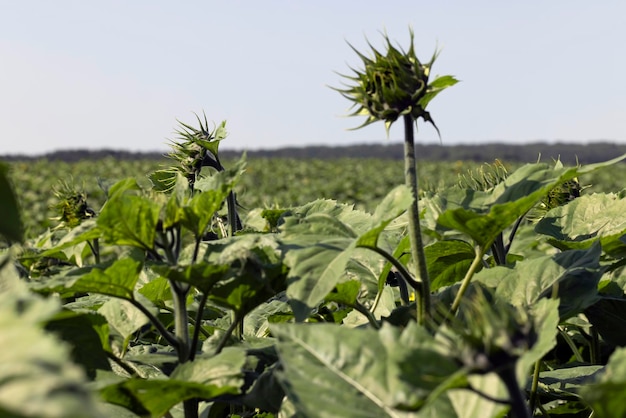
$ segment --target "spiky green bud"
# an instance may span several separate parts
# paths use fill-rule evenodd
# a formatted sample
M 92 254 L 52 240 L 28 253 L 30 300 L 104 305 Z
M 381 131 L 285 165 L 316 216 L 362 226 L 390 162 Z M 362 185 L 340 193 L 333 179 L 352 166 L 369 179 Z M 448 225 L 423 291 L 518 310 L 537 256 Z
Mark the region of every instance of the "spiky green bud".
M 410 47 L 406 52 L 394 47 L 387 35 L 383 35 L 387 49 L 386 53 L 381 53 L 368 42 L 372 52 L 372 57 L 368 57 L 349 45 L 363 61 L 363 70 L 351 69 L 356 73 L 352 76 L 341 75 L 351 83 L 345 89 L 334 88 L 345 97 L 353 102 L 356 109 L 350 116 L 366 116 L 366 121 L 354 130 L 380 120 L 385 122 L 387 135 L 391 125 L 399 118 L 404 115 L 410 114 L 413 120 L 421 118 L 430 123 L 438 130 L 430 115 L 426 110 L 428 104 L 440 91 L 459 82 L 453 76 L 447 76 L 439 77 L 429 84 L 429 77 L 432 66 L 439 52 L 434 53 L 430 61 L 425 64 L 420 62 L 415 52 L 413 31 L 410 31 Z
M 59 222 L 58 228 L 73 228 L 77 226 L 84 220 L 95 216 L 94 210 L 90 208 L 87 202 L 87 197 L 86 193 L 80 190 L 72 184 L 65 182 L 61 182 L 59 186 L 53 190 L 57 201 L 51 208 L 59 215 L 53 219 Z

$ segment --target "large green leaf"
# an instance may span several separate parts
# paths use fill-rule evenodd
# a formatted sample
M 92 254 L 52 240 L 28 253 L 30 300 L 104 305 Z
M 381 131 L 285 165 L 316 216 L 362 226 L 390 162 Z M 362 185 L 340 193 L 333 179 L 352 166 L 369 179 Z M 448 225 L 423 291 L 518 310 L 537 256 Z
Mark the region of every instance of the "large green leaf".
M 620 239 L 626 232 L 626 200 L 614 194 L 594 194 L 577 198 L 565 205 L 556 207 L 547 213 L 536 225 L 536 232 L 552 237 L 551 243 L 561 249 L 577 249 L 588 248 L 593 242 L 600 240 L 604 250 L 608 253 L 622 257 L 626 255 L 626 245 Z
M 23 238 L 23 226 L 18 204 L 17 200 L 8 179 L 8 167 L 4 164 L 0 164 L 0 201 L 3 203 L 0 206 L 0 234 L 10 240 L 14 241 L 21 242 Z
M 246 361 L 245 352 L 241 350 L 227 348 L 218 355 L 207 358 L 199 358 L 194 361 L 183 364 L 176 368 L 169 379 L 145 379 L 133 378 L 104 387 L 100 390 L 100 394 L 105 401 L 118 405 L 123 406 L 141 416 L 162 417 L 173 407 L 182 401 L 194 398 L 209 399 L 224 395 L 236 395 L 240 393 L 244 382 L 243 377 L 243 369 Z
M 559 314 L 561 319 L 565 319 L 582 311 L 599 300 L 597 288 L 599 280 L 604 271 L 600 264 L 601 249 L 599 245 L 595 245 L 587 250 L 571 250 L 551 256 L 538 257 L 516 263 L 515 268 L 499 267 L 484 269 L 475 275 L 474 279 L 496 289 L 496 295 L 505 300 L 517 306 L 532 306 L 539 298 L 552 297 L 555 292 L 559 299 Z
M 558 369 L 541 372 L 539 376 L 538 393 L 546 398 L 553 399 L 580 400 L 578 392 L 581 388 L 592 380 L 605 367 L 597 365 L 577 365 L 570 367 L 566 367 Z M 530 381 L 527 387 L 530 390 Z
M 86 375 L 80 367 L 71 362 L 71 347 L 52 334 L 43 330 L 44 324 L 61 310 L 58 299 L 52 298 L 44 299 L 27 291 L 21 282 L 16 282 L 16 273 L 6 268 L 0 271 L 0 317 L 0 397 L 0 415 L 10 417 L 64 418 L 93 417 L 103 417 L 97 402 L 87 388 Z
M 127 257 L 92 267 L 78 268 L 44 281 L 30 283 L 32 288 L 37 291 L 46 293 L 55 292 L 76 294 L 81 293 L 97 293 L 130 300 L 134 298 L 133 293 L 143 265 L 143 260 L 135 259 L 130 253 Z
M 309 315 L 312 309 L 328 295 L 345 275 L 348 264 L 354 256 L 356 249 L 360 247 L 369 248 L 379 246 L 378 241 L 386 226 L 406 210 L 411 201 L 409 191 L 402 185 L 391 191 L 383 201 L 372 216 L 343 205 L 338 205 L 331 201 L 317 201 L 294 210 L 292 216 L 286 217 L 282 230 L 286 263 L 290 268 L 287 293 L 297 321 L 302 321 Z
M 615 163 L 625 158 L 626 155 L 607 162 L 572 168 L 554 167 L 544 163 L 529 164 L 522 166 L 491 190 L 486 192 L 469 189 L 462 191 L 452 189 L 449 193 L 443 192 L 439 201 L 445 210 L 438 218 L 438 224 L 465 233 L 483 248 L 488 247 L 498 235 L 533 207 L 557 185 L 581 175 Z
M 618 348 L 611 356 L 603 372 L 596 377 L 594 383 L 585 386 L 580 389 L 579 393 L 582 397 L 592 408 L 594 412 L 594 417 L 601 418 L 609 418 L 622 417 L 626 416 L 626 403 L 623 401 L 626 396 L 626 348 Z
M 97 219 L 97 224 L 105 241 L 113 245 L 123 245 L 134 246 L 146 250 L 153 250 L 156 229 L 161 207 L 159 203 L 147 197 L 138 194 L 138 185 L 133 181 L 124 180 L 111 187 L 109 198 Z
M 288 397 L 303 416 L 314 417 L 412 417 L 423 406 L 429 393 L 459 369 L 457 364 L 450 358 L 442 353 L 437 343 L 425 329 L 411 323 L 403 332 L 391 326 L 385 326 L 380 330 L 347 328 L 329 324 L 276 324 L 271 327 L 272 332 L 278 339 L 277 349 L 284 369 L 281 379 Z

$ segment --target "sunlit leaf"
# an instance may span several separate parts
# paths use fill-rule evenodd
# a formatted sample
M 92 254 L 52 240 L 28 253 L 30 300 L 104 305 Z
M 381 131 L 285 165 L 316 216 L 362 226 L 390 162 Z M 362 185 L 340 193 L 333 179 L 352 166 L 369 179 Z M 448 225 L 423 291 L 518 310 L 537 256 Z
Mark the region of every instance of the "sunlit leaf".
M 277 348 L 284 368 L 284 389 L 298 411 L 305 416 L 398 417 L 416 416 L 412 411 L 417 411 L 424 403 L 430 391 L 458 369 L 457 364 L 436 349 L 436 343 L 427 331 L 414 325 L 410 326 L 401 335 L 399 330 L 386 326 L 379 332 L 369 329 L 354 329 L 325 324 L 284 324 L 271 326 L 272 333 L 279 339 Z

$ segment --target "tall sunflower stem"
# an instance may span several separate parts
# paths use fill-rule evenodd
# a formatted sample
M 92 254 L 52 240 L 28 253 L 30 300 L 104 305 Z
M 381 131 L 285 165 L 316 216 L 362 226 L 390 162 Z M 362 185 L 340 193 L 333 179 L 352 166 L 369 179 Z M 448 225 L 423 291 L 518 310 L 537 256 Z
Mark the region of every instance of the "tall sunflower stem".
M 416 304 L 417 310 L 417 320 L 422 326 L 431 315 L 430 286 L 420 225 L 418 201 L 419 201 L 419 195 L 416 154 L 415 149 L 413 124 L 415 119 L 408 113 L 404 118 L 405 135 L 404 142 L 405 182 L 407 186 L 411 191 L 413 195 L 413 201 L 408 211 L 409 219 L 409 237 L 413 262 L 415 266 L 416 277 L 421 281 L 423 292 L 417 296 L 423 299 Z

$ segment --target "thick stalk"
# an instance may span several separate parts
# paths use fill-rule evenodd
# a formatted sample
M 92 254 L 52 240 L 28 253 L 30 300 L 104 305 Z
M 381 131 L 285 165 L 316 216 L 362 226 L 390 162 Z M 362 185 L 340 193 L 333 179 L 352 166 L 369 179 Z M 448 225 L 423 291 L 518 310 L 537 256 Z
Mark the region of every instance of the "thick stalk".
M 175 328 L 175 335 L 179 345 L 177 351 L 179 362 L 184 363 L 190 360 L 191 350 L 191 343 L 189 335 L 189 325 L 186 301 L 189 290 L 189 286 L 170 281 L 174 304 Z M 198 399 L 188 399 L 183 402 L 184 418 L 198 418 Z
M 423 325 L 427 319 L 431 314 L 430 289 L 430 283 L 428 275 L 421 233 L 418 204 L 419 196 L 416 155 L 415 150 L 413 125 L 414 121 L 411 115 L 407 114 L 404 118 L 405 135 L 404 144 L 405 176 L 405 182 L 407 186 L 411 191 L 413 195 L 413 201 L 408 211 L 409 219 L 409 237 L 413 261 L 416 275 L 422 283 L 423 292 L 417 296 L 421 298 L 420 303 L 416 303 L 417 309 L 417 322 Z
M 526 402 L 526 400 L 521 390 L 517 381 L 514 365 L 505 368 L 497 372 L 497 373 L 505 385 L 509 394 L 511 405 L 511 418 L 532 418 Z
M 188 286 L 181 287 L 179 283 L 170 280 L 170 286 L 172 291 L 174 306 L 175 328 L 175 337 L 179 344 L 177 352 L 180 363 L 184 363 L 189 360 L 190 350 L 189 325 L 188 321 L 186 301 L 189 288 Z

